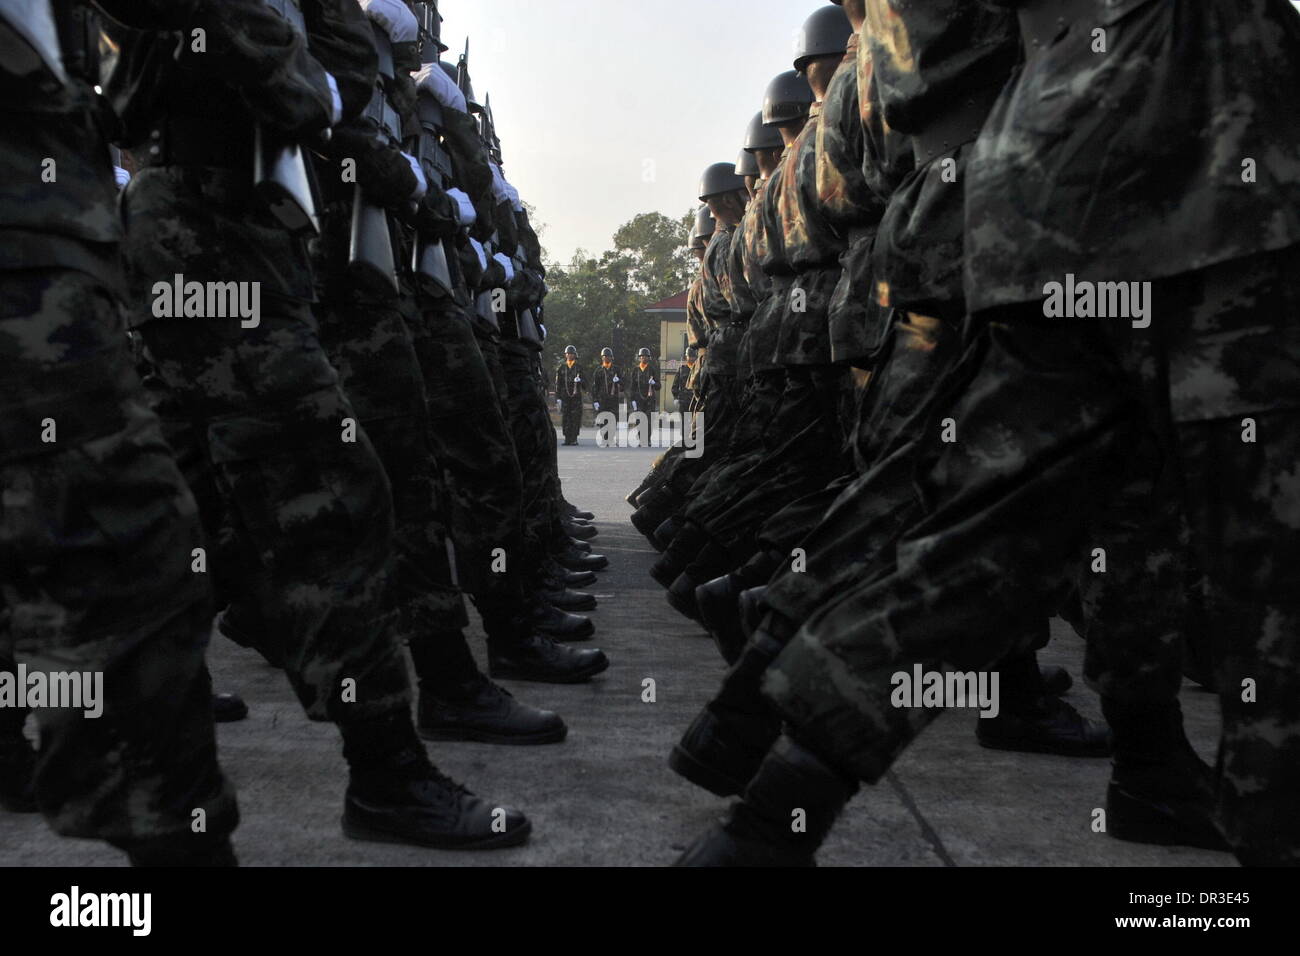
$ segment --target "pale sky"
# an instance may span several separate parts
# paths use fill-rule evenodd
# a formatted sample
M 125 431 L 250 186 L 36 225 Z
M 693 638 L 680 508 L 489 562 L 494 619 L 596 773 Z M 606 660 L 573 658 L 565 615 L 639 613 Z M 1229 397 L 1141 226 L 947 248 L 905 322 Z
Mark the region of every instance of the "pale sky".
M 698 176 L 709 163 L 736 159 L 747 123 L 761 105 L 763 91 L 771 77 L 791 67 L 794 37 L 803 20 L 822 4 L 810 0 L 442 0 L 443 36 L 453 63 L 470 35 L 472 76 L 478 96 L 490 92 L 508 176 L 547 227 L 543 241 L 552 259 L 565 264 L 579 246 L 596 255 L 609 246 L 614 230 L 640 212 L 657 211 L 676 217 L 695 205 Z
M 711 162 L 736 160 L 748 120 L 761 108 L 763 92 L 770 78 L 792 66 L 795 31 L 821 3 L 777 0 L 443 0 L 443 41 L 452 48 L 444 57 L 455 63 L 469 34 L 471 74 L 478 97 L 490 92 L 508 177 L 547 228 L 542 240 L 552 259 L 565 264 L 579 246 L 596 255 L 609 247 L 615 229 L 641 212 L 658 211 L 676 217 L 695 206 L 699 175 Z

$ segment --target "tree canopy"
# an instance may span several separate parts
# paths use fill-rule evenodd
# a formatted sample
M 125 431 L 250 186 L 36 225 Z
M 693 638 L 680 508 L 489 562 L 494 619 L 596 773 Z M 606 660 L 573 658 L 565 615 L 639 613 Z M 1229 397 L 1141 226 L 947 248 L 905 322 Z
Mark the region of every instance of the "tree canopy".
M 545 301 L 545 321 L 548 333 L 545 364 L 558 363 L 566 345 L 577 346 L 582 364 L 593 364 L 604 346 L 615 349 L 616 362 L 629 367 L 638 348 L 649 347 L 658 359 L 659 318 L 642 312 L 647 306 L 685 290 L 699 267 L 687 248 L 695 215 L 693 209 L 677 221 L 658 212 L 642 213 L 620 227 L 612 238 L 613 247 L 596 257 L 580 248 L 567 265 L 547 264 L 547 283 L 550 291 Z

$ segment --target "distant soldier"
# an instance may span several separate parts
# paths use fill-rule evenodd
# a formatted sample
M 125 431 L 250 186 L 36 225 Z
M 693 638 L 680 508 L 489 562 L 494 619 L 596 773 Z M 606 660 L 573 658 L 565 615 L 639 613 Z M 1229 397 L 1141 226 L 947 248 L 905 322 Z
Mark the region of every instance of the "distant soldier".
M 633 371 L 631 378 L 632 393 L 631 398 L 632 410 L 650 413 L 658 410 L 658 394 L 661 388 L 659 372 L 653 363 L 652 354 L 648 348 L 641 348 L 638 353 L 638 365 Z
M 555 391 L 562 417 L 562 425 L 565 446 L 577 446 L 582 422 L 583 410 L 583 393 L 587 387 L 581 368 L 577 365 L 578 353 L 576 348 L 571 345 L 565 348 L 565 362 L 555 370 Z
M 694 390 L 691 386 L 690 379 L 693 374 L 697 359 L 698 353 L 696 347 L 689 347 L 686 352 L 681 365 L 675 374 L 671 390 L 673 396 L 677 403 L 677 410 L 684 414 L 689 412 L 694 400 Z
M 613 350 L 607 347 L 601 351 L 601 364 L 593 373 L 590 389 L 594 412 L 598 413 L 604 408 L 617 413 L 617 407 L 623 394 L 623 369 L 614 363 Z

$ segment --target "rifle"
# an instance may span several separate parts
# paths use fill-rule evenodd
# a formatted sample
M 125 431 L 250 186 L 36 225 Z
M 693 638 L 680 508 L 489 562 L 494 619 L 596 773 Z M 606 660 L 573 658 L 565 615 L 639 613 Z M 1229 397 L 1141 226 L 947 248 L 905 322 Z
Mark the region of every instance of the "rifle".
M 453 177 L 454 169 L 451 157 L 443 147 L 441 140 L 444 118 L 441 105 L 431 94 L 421 91 L 417 97 L 417 116 L 420 129 L 417 142 L 417 157 L 430 184 L 445 192 Z M 413 252 L 412 270 L 418 283 L 431 294 L 445 296 L 454 294 L 455 280 L 452 271 L 453 260 L 449 260 L 442 240 L 417 237 Z M 420 22 L 420 41 L 421 61 L 425 64 L 439 64 L 442 47 L 440 36 L 440 17 L 435 0 L 416 4 L 417 17 Z
M 298 144 L 259 123 L 254 127 L 254 192 L 268 207 L 272 215 L 289 231 L 296 234 L 315 235 L 319 232 L 316 209 L 306 163 Z M 306 40 L 305 20 L 296 0 L 262 0 L 266 5 L 281 15 Z
M 400 293 L 387 211 L 384 207 L 368 199 L 360 183 L 354 190 L 348 269 L 359 283 L 379 286 Z M 402 133 L 400 116 L 389 103 L 385 91 L 385 82 L 394 82 L 396 75 L 390 38 L 384 29 L 372 22 L 376 47 L 379 54 L 379 75 L 370 100 L 363 115 L 375 122 L 380 136 L 397 148 L 401 147 Z

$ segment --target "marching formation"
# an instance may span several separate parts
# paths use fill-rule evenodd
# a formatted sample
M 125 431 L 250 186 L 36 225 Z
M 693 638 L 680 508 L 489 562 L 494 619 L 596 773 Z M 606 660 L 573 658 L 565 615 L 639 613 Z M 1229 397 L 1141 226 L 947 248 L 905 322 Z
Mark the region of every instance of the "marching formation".
M 1300 17 L 1287 0 L 839 0 L 812 12 L 799 32 L 793 66 L 770 81 L 737 163 L 710 164 L 701 180 L 694 248 L 702 266 L 689 294 L 689 327 L 701 360 L 691 379 L 703 455 L 670 449 L 629 497 L 635 526 L 662 554 L 651 572 L 674 608 L 707 628 L 730 669 L 669 758 L 675 772 L 717 795 L 741 798 L 680 859 L 682 865 L 807 865 L 859 786 L 875 784 L 939 711 L 994 690 L 977 735 L 984 747 L 1113 759 L 1105 831 L 1118 839 L 1231 851 L 1244 864 L 1300 864 L 1300 325 L 1300 115 L 1291 99 L 1300 75 Z M 1085 670 L 1109 727 L 1086 720 L 1059 698 L 1071 676 L 1036 663 L 1057 614 L 1086 641 Z M 1185 675 L 1220 694 L 1222 729 L 1217 766 L 1203 764 L 1185 737 L 1178 694 Z
M 231 865 L 237 800 L 218 763 L 213 723 L 247 714 L 238 697 L 212 694 L 204 657 L 215 609 L 217 631 L 283 669 L 309 718 L 338 726 L 349 777 L 342 827 L 353 838 L 466 850 L 518 845 L 531 831 L 525 814 L 478 797 L 431 764 L 421 739 L 547 745 L 565 739 L 563 718 L 514 698 L 492 680 L 583 683 L 610 665 L 602 651 L 566 644 L 593 636 L 591 585 L 608 560 L 589 551 L 596 529 L 562 496 L 542 368 L 544 273 L 538 239 L 504 165 L 488 99 L 475 96 L 466 51 L 455 66 L 444 61 L 438 4 L 390 0 L 49 0 L 0 6 L 5 55 L 0 186 L 0 477 L 0 582 L 4 586 L 0 675 L 101 674 L 105 697 L 96 720 L 64 708 L 39 709 L 40 753 L 25 738 L 26 707 L 0 706 L 0 802 L 11 811 L 42 811 L 58 833 L 110 841 L 138 865 Z M 464 636 L 468 595 L 487 630 L 490 675 L 481 674 Z M 413 701 L 403 644 L 420 682 Z
M 237 694 L 215 693 L 204 659 L 212 630 L 282 668 L 308 719 L 337 725 L 348 779 L 341 828 L 351 838 L 466 851 L 519 845 L 532 831 L 526 814 L 478 796 L 433 765 L 423 741 L 553 746 L 568 733 L 562 716 L 515 698 L 494 680 L 578 685 L 610 667 L 593 638 L 596 527 L 562 492 L 548 391 L 554 389 L 565 445 L 578 445 L 584 411 L 656 413 L 669 396 L 689 412 L 684 434 L 628 496 L 670 605 L 710 633 L 725 664 L 717 691 L 666 756 L 676 774 L 735 803 L 678 861 L 695 866 L 808 866 L 854 793 L 875 783 L 939 712 L 979 705 L 978 743 L 989 748 L 1112 761 L 1105 831 L 1118 839 L 1221 850 L 1247 865 L 1300 864 L 1300 110 L 1300 16 L 1287 0 L 837 0 L 811 11 L 745 131 L 739 159 L 704 169 L 689 247 L 701 266 L 686 296 L 690 349 L 670 383 L 647 347 L 624 369 L 608 347 L 591 368 L 571 345 L 553 375 L 542 368 L 547 288 L 539 238 L 508 174 L 489 99 L 475 93 L 468 49 L 448 62 L 437 0 L 0 0 L 0 809 L 42 813 L 56 833 L 108 841 L 137 866 L 233 866 L 237 795 L 221 769 L 213 724 L 247 716 Z M 1058 615 L 1087 643 L 1083 677 L 1100 696 L 1104 725 L 1063 700 L 1072 675 L 1037 661 Z M 1216 764 L 1203 763 L 1185 736 L 1179 698 L 1185 677 L 1219 694 L 1222 730 Z M 484 623 L 489 673 L 481 673 L 466 638 L 469 598 Z

